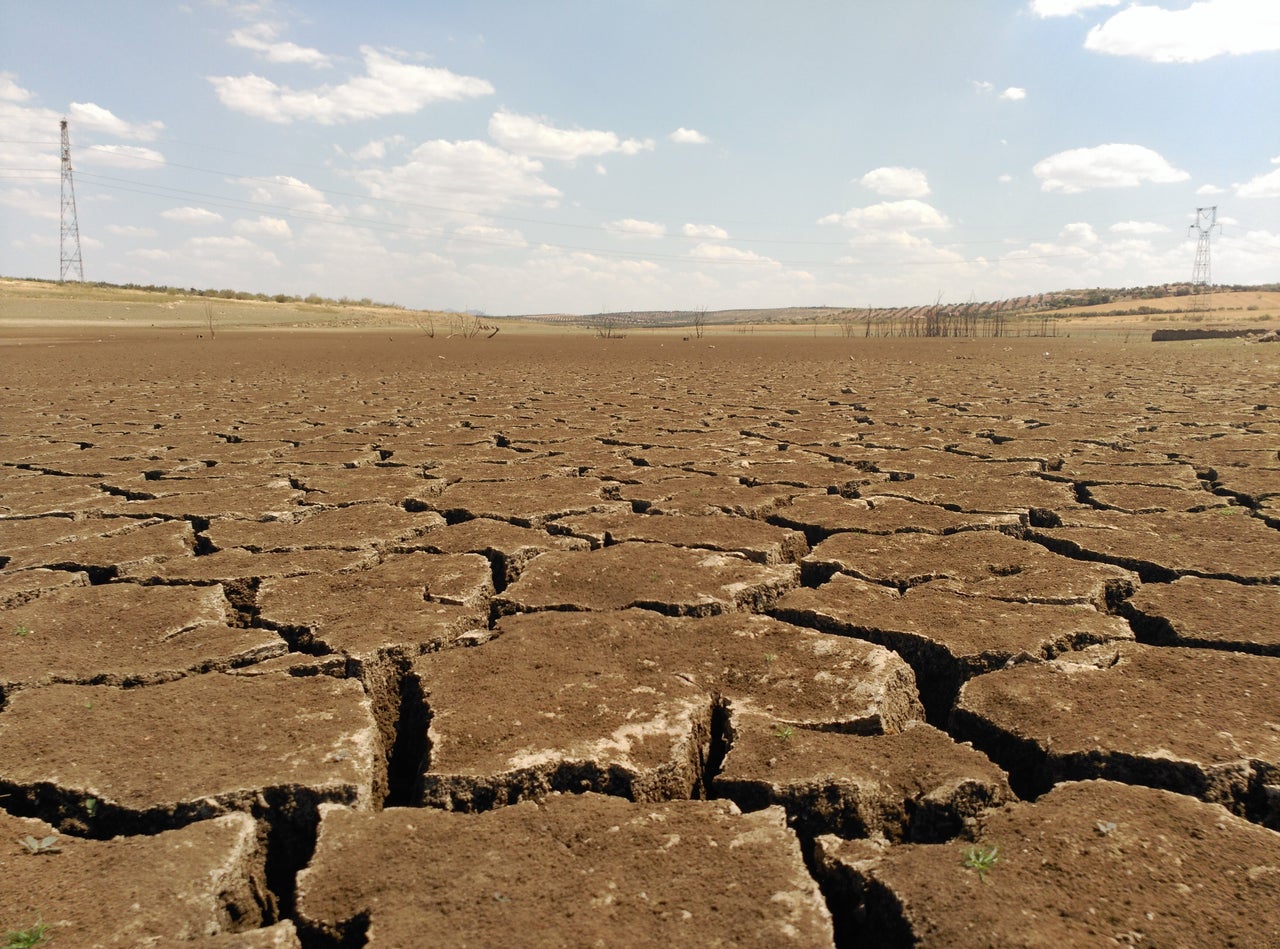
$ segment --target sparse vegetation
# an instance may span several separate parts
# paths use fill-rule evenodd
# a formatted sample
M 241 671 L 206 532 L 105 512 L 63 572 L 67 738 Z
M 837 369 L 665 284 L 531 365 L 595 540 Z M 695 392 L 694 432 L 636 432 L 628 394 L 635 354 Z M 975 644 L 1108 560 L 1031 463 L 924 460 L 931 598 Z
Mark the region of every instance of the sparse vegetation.
M 34 855 L 55 853 L 60 852 L 60 848 L 57 844 L 57 835 L 49 835 L 42 838 L 37 838 L 31 835 L 18 838 L 18 843 L 30 854 Z
M 2 949 L 30 949 L 43 943 L 48 936 L 49 926 L 38 919 L 37 922 L 24 929 L 8 930 L 4 933 L 5 942 Z
M 985 874 L 991 870 L 999 861 L 999 850 L 997 846 L 982 848 L 975 845 L 967 848 L 963 853 L 965 867 L 976 871 L 981 881 L 985 882 Z
M 19 624 L 14 628 L 14 635 L 25 638 L 27 636 L 31 634 L 32 630 L 25 625 Z
M 774 733 L 774 737 L 784 741 L 790 739 L 794 733 L 794 727 L 787 725 L 779 725 Z

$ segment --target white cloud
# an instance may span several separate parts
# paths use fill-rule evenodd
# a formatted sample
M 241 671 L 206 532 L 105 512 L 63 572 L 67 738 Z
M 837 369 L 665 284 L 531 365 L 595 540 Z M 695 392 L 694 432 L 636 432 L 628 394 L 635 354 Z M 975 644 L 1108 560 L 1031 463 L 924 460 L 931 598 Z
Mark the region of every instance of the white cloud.
M 1219 185 L 1207 184 L 1197 188 L 1195 194 L 1202 196 L 1212 196 L 1222 194 L 1227 191 Z
M 161 217 L 174 222 L 190 224 L 205 223 L 211 223 L 222 220 L 222 215 L 204 208 L 186 206 L 169 209 L 160 213 Z
M 1027 93 L 1024 88 L 1011 86 L 1005 89 L 999 96 L 1000 99 L 1007 101 L 1020 101 L 1026 99 Z
M 72 102 L 69 107 L 67 117 L 72 127 L 82 127 L 120 137 L 151 142 L 164 127 L 163 122 L 131 123 L 119 118 L 109 110 L 95 104 Z
M 281 239 L 286 239 L 292 237 L 292 232 L 289 223 L 281 218 L 266 216 L 260 216 L 256 219 L 241 219 L 236 221 L 233 226 L 236 233 L 240 234 Z
M 31 188 L 12 188 L 0 190 L 0 204 L 14 208 L 33 218 L 53 221 L 59 219 L 60 215 L 57 192 L 41 192 Z
M 555 205 L 562 193 L 541 178 L 542 164 L 534 159 L 512 154 L 487 143 L 473 140 L 455 142 L 434 140 L 420 144 L 412 151 L 405 163 L 389 168 L 369 168 L 352 172 L 352 177 L 367 188 L 371 197 L 384 201 L 401 202 L 408 207 L 432 205 L 466 214 L 496 211 L 514 202 Z
M 108 224 L 105 229 L 107 232 L 117 236 L 147 238 L 156 236 L 157 232 L 153 228 L 130 225 L 124 225 Z
M 1088 9 L 1115 6 L 1123 0 L 1031 0 L 1030 8 L 1033 13 L 1043 18 L 1067 16 L 1076 14 Z
M 1259 175 L 1237 188 L 1237 196 L 1244 198 L 1267 198 L 1280 197 L 1280 167 L 1270 172 Z M 1272 159 L 1272 163 L 1280 165 L 1280 155 Z
M 863 175 L 859 180 L 862 185 L 879 194 L 892 197 L 919 198 L 926 196 L 931 192 L 925 172 L 919 169 L 893 166 L 875 168 Z
M 1041 190 L 1077 193 L 1096 188 L 1133 187 L 1145 182 L 1170 183 L 1188 180 L 1190 174 L 1174 167 L 1156 152 L 1143 146 L 1113 143 L 1090 148 L 1079 148 L 1056 153 L 1037 163 L 1031 170 L 1042 181 Z
M 685 237 L 709 240 L 726 239 L 730 236 L 725 229 L 715 225 L 686 223 L 682 228 L 682 232 Z
M 512 247 L 525 247 L 529 245 L 520 230 L 502 228 L 484 224 L 470 224 L 457 229 L 456 234 L 466 239 L 480 243 Z
M 681 144 L 706 144 L 710 142 L 710 138 L 704 134 L 696 130 L 680 127 L 668 135 L 670 142 Z
M 322 214 L 332 212 L 336 210 L 321 191 L 295 177 L 282 175 L 261 179 L 254 179 L 248 199 L 255 204 L 286 208 L 296 211 L 311 214 Z
M 597 156 L 614 153 L 629 155 L 655 148 L 652 140 L 622 139 L 613 131 L 557 128 L 534 116 L 526 116 L 502 110 L 491 116 L 488 128 L 489 134 L 499 144 L 515 153 L 536 157 L 572 161 L 585 156 Z
M 944 215 L 931 205 L 914 199 L 884 202 L 863 208 L 853 208 L 843 214 L 831 214 L 819 219 L 819 224 L 841 224 L 850 228 L 884 231 L 905 231 L 913 229 L 932 229 L 949 227 L 950 223 Z
M 1196 63 L 1221 55 L 1242 55 L 1257 52 L 1280 50 L 1280 5 L 1271 0 L 1200 0 L 1183 9 L 1172 10 L 1136 2 L 1089 31 L 1084 46 L 1089 50 L 1165 63 Z
M 611 233 L 621 237 L 656 238 L 665 236 L 666 232 L 665 226 L 659 223 L 627 218 L 604 224 L 605 229 Z
M 281 266 L 281 262 L 276 255 L 242 236 L 229 237 L 210 236 L 189 239 L 183 246 L 192 253 L 192 257 L 199 265 L 209 269 L 218 269 L 219 265 L 231 262 L 250 262 L 255 266 L 266 265 L 277 268 Z
M 1108 228 L 1111 232 L 1123 234 L 1138 235 L 1165 233 L 1169 231 L 1169 227 L 1153 222 L 1130 221 L 1116 222 Z
M 358 161 L 380 160 L 386 157 L 388 146 L 398 146 L 403 144 L 406 140 L 403 135 L 392 135 L 369 142 L 350 153 L 351 158 Z M 338 146 L 337 151 L 342 154 L 347 153 Z
M 1009 174 L 1006 173 L 999 175 L 997 180 L 1001 183 L 1009 183 L 1013 181 L 1013 176 Z
M 403 62 L 393 56 L 366 46 L 360 48 L 365 64 L 365 73 L 336 86 L 325 85 L 311 89 L 295 90 L 256 75 L 209 77 L 221 102 L 230 109 L 281 124 L 303 119 L 326 125 L 391 115 L 411 114 L 434 102 L 463 100 L 492 94 L 495 88 L 485 80 L 456 74 L 446 69 Z
M 1091 246 L 1099 243 L 1099 237 L 1091 225 L 1084 222 L 1069 223 L 1062 229 L 1059 236 L 1063 243 L 1069 246 Z
M 740 263 L 762 264 L 774 267 L 779 267 L 778 262 L 770 258 L 751 251 L 721 244 L 709 243 L 702 243 L 694 247 L 690 253 L 690 257 L 713 261 Z
M 154 167 L 165 163 L 164 155 L 154 149 L 137 146 L 109 145 L 96 145 L 79 150 L 76 164 L 83 164 L 130 168 Z
M 25 102 L 31 98 L 30 91 L 18 85 L 16 79 L 16 74 L 0 71 L 0 101 L 11 102 Z
M 989 93 L 994 91 L 994 85 L 988 81 L 973 80 L 973 85 L 976 91 L 980 93 Z
M 259 23 L 233 31 L 229 39 L 231 45 L 251 50 L 260 54 L 266 61 L 281 64 L 302 64 L 317 68 L 329 67 L 333 61 L 331 57 L 315 49 L 303 47 L 291 42 L 282 42 L 277 40 L 278 30 L 274 25 L 266 23 Z

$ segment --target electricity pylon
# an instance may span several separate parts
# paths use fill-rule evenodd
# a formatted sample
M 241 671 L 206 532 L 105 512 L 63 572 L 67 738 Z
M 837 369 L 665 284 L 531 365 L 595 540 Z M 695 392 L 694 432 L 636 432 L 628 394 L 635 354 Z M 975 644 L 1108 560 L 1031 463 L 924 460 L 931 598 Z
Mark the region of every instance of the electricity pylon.
M 61 184 L 60 281 L 65 281 L 69 272 L 74 270 L 80 283 L 84 280 L 82 259 L 70 155 L 68 123 L 66 119 L 60 121 L 61 135 Z
M 1221 226 L 1216 223 L 1217 206 L 1196 209 L 1196 222 L 1188 229 L 1199 234 L 1192 278 L 1192 298 L 1191 310 L 1192 314 L 1202 314 L 1212 310 L 1212 287 L 1210 253 L 1210 236 L 1213 229 Z

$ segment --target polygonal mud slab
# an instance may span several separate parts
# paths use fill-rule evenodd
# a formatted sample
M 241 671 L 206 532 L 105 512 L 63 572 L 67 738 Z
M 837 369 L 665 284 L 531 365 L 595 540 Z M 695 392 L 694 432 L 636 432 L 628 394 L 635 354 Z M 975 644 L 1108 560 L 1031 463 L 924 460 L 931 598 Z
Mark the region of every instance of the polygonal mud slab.
M 299 874 L 299 923 L 319 935 L 372 948 L 436 945 L 552 946 L 635 945 L 831 946 L 831 918 L 779 807 L 742 815 L 728 802 L 683 801 L 638 805 L 608 796 L 559 796 L 476 816 L 397 808 L 370 815 L 324 806 L 319 839 L 311 864 Z
M 1187 490 L 1175 488 L 1124 484 L 1103 484 L 1082 489 L 1092 504 L 1105 510 L 1113 510 L 1129 514 L 1143 514 L 1169 512 L 1194 512 L 1228 507 L 1228 500 L 1205 490 Z
M 1008 513 L 1024 515 L 1031 511 L 1050 511 L 1069 510 L 1078 505 L 1071 485 L 1047 481 L 1034 475 L 1013 475 L 1005 477 L 986 475 L 975 465 L 975 469 L 961 478 L 947 478 L 928 475 L 876 486 L 876 492 L 973 513 Z
M 272 515 L 283 515 L 295 510 L 303 498 L 303 493 L 292 488 L 288 481 L 248 480 L 244 483 L 237 483 L 239 479 L 205 480 L 191 482 L 171 481 L 144 482 L 136 491 L 128 491 L 127 498 L 109 510 L 132 516 L 153 516 L 171 519 L 194 518 L 206 519 L 216 517 L 254 519 Z
M 1034 529 L 1033 538 L 1066 555 L 1118 564 L 1141 573 L 1144 580 L 1169 582 L 1184 574 L 1252 583 L 1280 583 L 1280 548 L 1275 530 L 1237 507 L 1225 507 L 1202 513 L 1159 513 L 1131 516 L 1110 512 L 1105 525 L 1094 527 L 1069 527 Z
M 388 557 L 380 563 L 348 572 L 264 579 L 256 598 L 261 622 L 288 631 L 297 648 L 312 654 L 339 652 L 352 657 L 367 657 L 389 650 L 410 656 L 441 647 L 469 628 L 487 625 L 488 601 L 493 592 L 489 561 L 477 554 L 436 555 L 422 551 Z
M 764 611 L 778 596 L 799 584 L 799 568 L 792 564 L 763 566 L 738 555 L 669 546 L 663 544 L 630 542 L 587 552 L 554 552 L 543 555 L 526 567 L 519 579 L 493 600 L 498 615 L 545 610 L 599 611 L 643 607 L 669 615 L 706 616 L 727 612 Z
M 1094 647 L 1047 662 L 1027 663 L 978 677 L 963 685 L 953 715 L 953 734 L 972 741 L 1009 771 L 1014 788 L 1023 796 L 1039 794 L 1058 781 L 1104 778 L 1164 788 L 1223 805 L 1248 818 L 1280 826 L 1280 659 L 1210 650 L 1114 643 Z
M 636 510 L 651 514 L 682 515 L 732 514 L 746 517 L 761 518 L 791 503 L 794 498 L 809 494 L 825 494 L 825 490 L 779 485 L 748 487 L 735 478 L 719 476 L 675 476 L 640 484 L 624 484 L 618 493 L 621 498 L 636 505 Z
M 817 546 L 802 562 L 807 575 L 825 579 L 838 571 L 874 583 L 893 585 L 901 589 L 936 580 L 948 580 L 965 593 L 1029 603 L 1091 605 L 1101 609 L 1131 593 L 1138 580 L 1131 572 L 1112 565 L 1079 561 L 1051 553 L 1035 543 L 1021 541 L 994 531 L 967 531 L 941 536 L 911 533 L 885 537 L 851 532 L 837 533 Z
M 454 521 L 460 517 L 484 517 L 507 521 L 519 527 L 540 528 L 553 518 L 602 511 L 630 511 L 630 505 L 607 498 L 604 493 L 605 484 L 593 478 L 553 477 L 532 482 L 522 481 L 463 482 L 450 485 L 428 504 Z
M 51 591 L 73 587 L 87 587 L 90 583 L 88 575 L 82 572 L 34 568 L 20 571 L 0 572 L 0 609 L 11 609 L 36 599 Z
M 95 837 L 170 828 L 235 810 L 255 813 L 269 807 L 303 813 L 325 799 L 367 808 L 383 780 L 373 765 L 380 751 L 370 705 L 358 682 L 327 677 L 295 678 L 279 674 L 249 677 L 211 673 L 159 685 L 128 689 L 100 686 L 55 685 L 16 692 L 0 717 L 0 793 L 9 795 L 11 806 Z
M 1244 585 L 1226 581 L 1186 577 L 1169 584 L 1145 584 L 1120 607 L 1142 640 L 1155 644 L 1215 648 L 1280 657 L 1280 585 Z
M 1098 485 L 1123 485 L 1159 487 L 1197 491 L 1205 488 L 1191 465 L 1178 463 L 1168 463 L 1120 464 L 1090 461 L 1082 458 L 1070 458 L 1061 465 L 1043 473 L 1043 478 L 1084 485 L 1091 488 Z
M 889 847 L 822 836 L 816 844 L 819 870 L 850 944 L 934 948 L 962 946 L 1267 946 L 1280 944 L 1280 835 L 1235 817 L 1221 808 L 1168 792 L 1102 781 L 1063 784 L 1033 804 L 1015 803 L 981 817 L 975 843 L 913 844 Z
M 11 536 L 20 533 L 11 520 L 0 526 L 0 555 L 10 556 L 5 569 L 39 567 L 96 572 L 123 572 L 176 559 L 191 559 L 194 553 L 195 535 L 190 524 L 183 521 L 139 521 L 122 519 L 91 519 L 68 522 L 74 527 L 64 533 L 60 526 L 53 529 L 61 535 L 57 541 L 24 547 L 9 547 L 5 544 Z M 40 522 L 62 520 L 40 518 Z
M 797 498 L 792 504 L 768 517 L 770 522 L 804 531 L 807 537 L 815 544 L 835 533 L 849 531 L 873 534 L 889 534 L 903 532 L 947 534 L 963 530 L 998 530 L 1013 532 L 1020 530 L 1022 522 L 1017 514 L 968 514 L 896 497 L 878 495 L 859 499 L 847 499 L 829 495 Z
M 367 501 L 381 501 L 418 510 L 429 500 L 437 496 L 445 485 L 444 481 L 436 478 L 426 479 L 420 469 L 408 467 L 365 466 L 357 468 L 331 470 L 307 468 L 299 471 L 296 481 L 304 490 L 303 504 L 345 505 Z
M 254 928 L 272 908 L 266 888 L 264 858 L 255 821 L 245 814 L 230 814 L 150 836 L 92 840 L 57 834 L 48 823 L 0 814 L 0 908 L 4 931 L 24 929 L 38 921 L 49 927 L 45 938 L 50 946 L 100 946 L 205 945 L 202 938 Z M 51 836 L 54 850 L 34 855 L 18 842 L 24 837 L 42 841 Z
M 1022 603 L 981 596 L 962 595 L 938 582 L 912 588 L 904 593 L 839 574 L 817 589 L 801 588 L 784 595 L 769 612 L 782 620 L 826 632 L 865 639 L 896 651 L 911 663 L 931 722 L 945 724 L 960 685 L 972 677 L 999 668 L 1016 659 L 1045 658 L 1095 643 L 1133 639 L 1133 632 L 1123 620 L 1097 612 L 1092 607 Z
M 74 586 L 52 591 L 22 606 L 0 612 L 0 635 L 0 656 L 0 699 L 17 688 L 56 682 L 107 685 L 152 684 L 186 674 L 249 664 L 284 654 L 289 646 L 270 630 L 231 628 L 232 614 L 221 587 L 146 587 L 129 583 L 112 583 L 88 587 Z
M 800 630 L 764 617 L 732 615 L 697 620 L 667 617 L 643 609 L 611 613 L 540 613 L 504 618 L 496 628 L 500 635 L 480 648 L 451 650 L 424 656 L 413 664 L 429 709 L 428 763 L 419 785 L 424 804 L 472 811 L 561 790 L 601 790 L 643 801 L 688 796 L 701 788 L 721 703 L 727 699 L 744 712 L 755 709 L 787 725 L 868 734 L 896 731 L 922 714 L 908 666 L 891 653 L 868 643 Z
M 730 798 L 746 811 L 777 804 L 785 807 L 793 825 L 804 836 L 829 833 L 844 837 L 885 837 L 891 840 L 936 841 L 956 836 L 967 821 L 984 809 L 1013 799 L 1004 773 L 982 754 L 922 722 L 908 722 L 901 732 L 881 735 L 849 735 L 784 725 L 765 713 L 737 711 L 730 702 L 728 722 L 733 736 L 721 770 L 712 780 L 709 794 Z
M 552 528 L 590 539 L 596 547 L 634 541 L 738 553 L 754 562 L 767 565 L 798 562 L 808 551 L 808 545 L 800 532 L 772 526 L 753 519 L 719 515 L 657 516 L 628 514 L 621 515 L 594 514 L 557 520 Z
M 219 583 L 230 584 L 272 577 L 288 577 L 317 573 L 327 574 L 350 570 L 375 562 L 378 558 L 376 552 L 370 548 L 354 550 L 312 549 L 255 553 L 243 548 L 230 548 L 197 557 L 181 558 L 160 562 L 145 562 L 127 566 L 120 571 L 121 578 L 150 583 Z
M 445 524 L 443 517 L 433 512 L 411 513 L 388 504 L 373 502 L 317 511 L 313 513 L 305 512 L 288 520 L 252 521 L 225 519 L 214 520 L 202 534 L 207 537 L 214 549 L 243 548 L 256 552 L 281 551 L 322 548 L 352 550 L 377 544 L 386 545 L 409 541 Z
M 542 531 L 517 526 L 505 521 L 486 518 L 476 518 L 438 529 L 417 540 L 414 545 L 401 545 L 401 549 L 420 549 L 437 553 L 478 553 L 490 559 L 495 579 L 504 588 L 518 578 L 525 566 L 538 556 L 547 552 L 572 550 L 585 551 L 591 548 L 590 542 L 580 538 L 548 534 Z

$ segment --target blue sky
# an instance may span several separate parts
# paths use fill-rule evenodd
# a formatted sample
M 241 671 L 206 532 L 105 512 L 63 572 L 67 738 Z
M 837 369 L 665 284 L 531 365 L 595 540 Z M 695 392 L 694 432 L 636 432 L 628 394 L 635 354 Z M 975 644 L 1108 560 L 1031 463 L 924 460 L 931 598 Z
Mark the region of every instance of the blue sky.
M 515 313 L 801 305 L 877 306 L 992 299 L 1066 288 L 1140 285 L 1190 279 L 1196 242 L 1188 232 L 1198 206 L 1217 205 L 1221 230 L 1213 235 L 1213 278 L 1221 284 L 1280 281 L 1280 4 L 1274 0 L 777 0 L 705 0 L 379 3 L 0 1 L 0 275 L 55 278 L 60 274 L 58 119 L 69 119 L 85 279 L 375 299 L 410 306 Z

